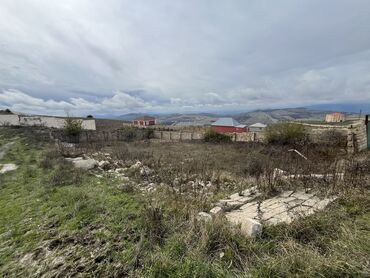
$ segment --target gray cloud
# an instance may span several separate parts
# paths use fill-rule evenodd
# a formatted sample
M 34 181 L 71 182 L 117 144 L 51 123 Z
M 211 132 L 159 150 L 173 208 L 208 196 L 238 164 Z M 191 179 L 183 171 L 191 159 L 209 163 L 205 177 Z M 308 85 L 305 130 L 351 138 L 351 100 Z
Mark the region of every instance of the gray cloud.
M 105 1 L 73 0 L 58 1 L 36 0 L 19 1 L 2 0 L 0 8 L 0 90 L 0 106 L 10 105 L 18 110 L 28 109 L 20 94 L 32 104 L 32 110 L 41 113 L 56 110 L 75 109 L 78 114 L 89 110 L 118 113 L 141 110 L 179 111 L 237 109 L 248 109 L 331 102 L 370 101 L 370 37 L 367 32 L 370 21 L 370 1 L 364 0 L 292 1 L 241 1 L 203 0 L 175 1 L 167 0 L 149 1 L 109 0 Z

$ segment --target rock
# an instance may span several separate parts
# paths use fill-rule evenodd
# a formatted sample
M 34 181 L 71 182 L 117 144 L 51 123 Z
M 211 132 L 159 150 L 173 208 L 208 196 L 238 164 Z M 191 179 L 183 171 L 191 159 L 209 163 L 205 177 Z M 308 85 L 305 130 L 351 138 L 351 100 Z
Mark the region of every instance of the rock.
M 212 216 L 209 214 L 205 212 L 199 212 L 197 216 L 197 220 L 201 221 L 208 222 L 212 220 Z
M 173 184 L 171 184 L 175 187 L 176 187 L 180 186 L 180 182 L 179 178 L 175 178 L 173 181 Z
M 97 163 L 96 160 L 89 158 L 91 159 L 82 160 L 84 159 L 73 160 L 72 162 L 76 168 L 80 168 L 82 169 L 89 170 L 95 168 L 96 165 L 97 167 Z
M 107 170 L 111 169 L 111 166 L 109 162 L 110 161 L 106 161 L 105 160 L 97 162 L 98 166 L 102 168 L 103 170 Z
M 3 174 L 10 171 L 16 170 L 18 167 L 17 165 L 13 164 L 3 164 L 1 170 L 0 169 L 0 174 Z
M 273 171 L 273 179 L 275 179 L 283 176 L 284 174 L 285 176 L 286 171 L 282 170 L 278 168 L 275 168 Z
M 128 182 L 131 180 L 129 178 L 125 176 L 121 176 L 120 179 L 120 180 L 124 182 Z
M 223 213 L 223 209 L 220 207 L 217 206 L 215 207 L 210 210 L 210 214 L 217 216 L 215 215 L 221 215 Z
M 123 173 L 127 171 L 127 168 L 116 168 L 115 171 L 115 173 Z
M 142 163 L 139 161 L 138 161 L 129 168 L 131 169 L 138 169 L 142 167 Z
M 153 170 L 146 166 L 142 166 L 140 170 L 140 175 L 142 176 L 149 175 L 153 173 Z
M 237 225 L 240 225 L 241 231 L 243 234 L 249 237 L 253 237 L 253 238 L 258 236 L 261 235 L 263 226 L 262 225 L 262 224 L 255 220 L 250 218 L 246 218 L 244 219 L 236 219 L 238 220 L 229 219 L 230 223 Z
M 67 159 L 65 160 L 72 162 L 80 160 L 83 160 L 83 157 L 78 157 L 72 158 L 68 157 L 64 159 Z

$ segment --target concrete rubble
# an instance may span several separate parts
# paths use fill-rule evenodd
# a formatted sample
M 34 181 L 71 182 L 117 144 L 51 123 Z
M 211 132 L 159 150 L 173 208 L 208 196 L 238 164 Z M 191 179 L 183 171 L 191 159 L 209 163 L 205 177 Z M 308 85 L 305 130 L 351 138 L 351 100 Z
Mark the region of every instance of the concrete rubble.
M 197 216 L 197 220 L 200 221 L 202 221 L 207 222 L 212 220 L 212 216 L 209 214 L 205 212 L 199 212 Z
M 72 162 L 75 167 L 83 169 L 88 170 L 95 168 L 97 165 L 98 164 L 96 160 L 89 158 L 85 159 L 82 157 L 79 157 L 75 158 L 66 158 L 66 160 Z
M 0 164 L 0 174 L 2 174 L 12 171 L 16 170 L 18 167 L 17 165 L 13 164 Z
M 279 178 L 284 180 L 291 179 L 311 178 L 322 179 L 331 180 L 335 179 L 336 180 L 344 180 L 344 173 L 326 174 L 289 174 L 285 171 L 277 168 L 275 168 L 273 172 L 273 178 L 275 179 Z
M 274 197 L 263 200 L 257 200 L 261 194 L 254 188 L 239 193 L 233 194 L 229 198 L 221 200 L 217 203 L 217 206 L 210 210 L 210 214 L 214 216 L 219 215 L 224 215 L 229 222 L 234 225 L 240 225 L 241 230 L 246 236 L 255 237 L 262 233 L 262 225 L 275 225 L 281 223 L 290 223 L 296 219 L 307 216 L 324 209 L 329 204 L 337 198 L 335 196 L 327 198 L 320 198 L 316 193 L 303 190 L 293 191 L 285 191 Z
M 155 177 L 155 172 L 147 166 L 142 163 L 143 162 L 137 161 L 133 164 L 117 159 L 113 159 L 109 153 L 96 152 L 90 155 L 89 156 L 85 155 L 73 158 L 66 158 L 66 160 L 72 162 L 75 167 L 87 170 L 91 170 L 96 177 L 101 178 L 105 175 L 109 175 L 122 181 L 122 188 L 127 188 L 128 183 L 132 187 L 136 188 L 142 191 L 151 191 L 155 189 L 158 185 L 150 181 L 150 177 Z M 128 177 L 134 172 L 146 177 L 147 178 L 143 182 L 139 183 L 133 181 Z

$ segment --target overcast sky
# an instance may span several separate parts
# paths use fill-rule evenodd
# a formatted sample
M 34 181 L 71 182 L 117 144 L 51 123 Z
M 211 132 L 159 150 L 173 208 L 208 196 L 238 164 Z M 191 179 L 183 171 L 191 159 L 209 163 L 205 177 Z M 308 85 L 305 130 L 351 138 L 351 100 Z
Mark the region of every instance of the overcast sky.
M 22 112 L 49 114 L 63 114 L 67 111 L 73 115 L 96 114 L 109 114 L 118 115 L 130 112 L 172 112 L 249 110 L 258 108 L 291 107 L 321 103 L 370 102 L 370 0 L 364 0 L 269 0 L 155 0 L 65 0 L 61 1 L 39 0 L 0 0 L 0 107 Z

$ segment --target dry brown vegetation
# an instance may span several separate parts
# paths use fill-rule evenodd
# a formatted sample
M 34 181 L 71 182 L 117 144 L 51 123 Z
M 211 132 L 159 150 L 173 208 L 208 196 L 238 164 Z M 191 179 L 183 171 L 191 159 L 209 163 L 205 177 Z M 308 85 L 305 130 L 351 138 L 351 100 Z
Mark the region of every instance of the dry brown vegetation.
M 15 161 L 20 167 L 18 171 L 0 177 L 0 273 L 4 276 L 39 276 L 156 277 L 358 277 L 369 275 L 370 232 L 370 157 L 368 152 L 349 156 L 340 146 L 306 144 L 294 147 L 309 159 L 304 159 L 290 150 L 293 146 L 249 143 L 234 143 L 216 144 L 200 142 L 162 142 L 154 140 L 123 142 L 102 142 L 91 144 L 78 144 L 76 153 L 92 154 L 96 152 L 110 153 L 113 158 L 124 162 L 128 167 L 138 160 L 153 170 L 153 174 L 148 175 L 129 170 L 131 183 L 123 183 L 109 175 L 99 178 L 86 171 L 77 171 L 63 159 L 63 153 L 56 152 L 56 145 L 39 140 L 31 140 L 32 136 L 46 137 L 35 131 L 9 129 L 0 139 L 0 143 L 16 136 L 20 137 L 14 148 L 6 157 L 6 161 Z M 290 225 L 266 226 L 261 236 L 255 239 L 246 238 L 237 230 L 233 229 L 222 219 L 217 218 L 206 224 L 196 219 L 197 212 L 211 208 L 219 198 L 256 184 L 269 196 L 285 188 L 314 187 L 325 193 L 335 193 L 340 196 L 326 211 L 295 221 Z M 344 181 L 329 179 L 297 179 L 288 182 L 272 178 L 274 168 L 279 168 L 293 174 L 304 174 L 308 173 L 329 174 L 345 171 Z M 138 187 L 154 182 L 156 190 L 142 193 Z

